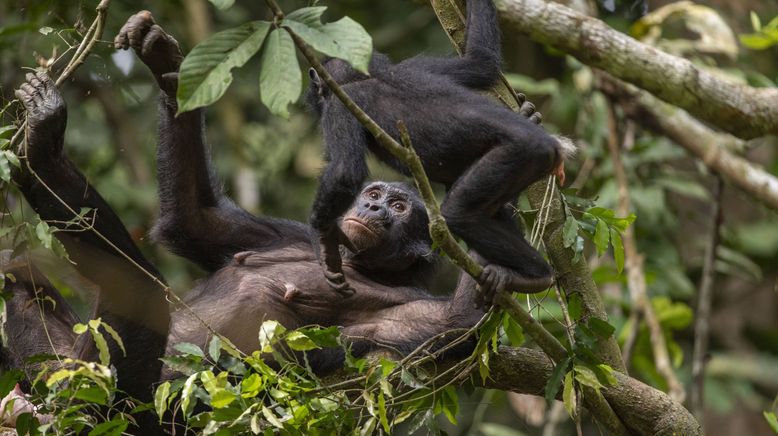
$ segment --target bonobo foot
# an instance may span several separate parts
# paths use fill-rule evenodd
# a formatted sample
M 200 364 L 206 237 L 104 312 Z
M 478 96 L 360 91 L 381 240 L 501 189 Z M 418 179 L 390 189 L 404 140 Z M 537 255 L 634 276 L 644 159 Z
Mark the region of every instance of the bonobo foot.
M 318 240 L 319 248 L 319 257 L 325 278 L 330 287 L 344 297 L 349 297 L 355 293 L 346 280 L 342 268 L 342 258 L 340 252 L 340 245 L 343 245 L 350 250 L 354 252 L 358 251 L 351 242 L 337 225 L 333 225 L 330 229 L 319 234 Z
M 45 160 L 51 160 L 61 156 L 63 144 L 64 132 L 67 120 L 66 106 L 65 102 L 54 83 L 45 72 L 38 71 L 26 74 L 26 82 L 21 85 L 19 89 L 15 91 L 15 96 L 21 101 L 27 112 L 27 156 L 33 164 Z
M 479 279 L 478 290 L 475 303 L 477 308 L 487 308 L 494 303 L 498 292 L 506 291 L 510 292 L 533 293 L 539 292 L 548 288 L 553 284 L 554 280 L 553 276 L 537 278 L 528 278 L 507 267 L 493 264 L 490 264 L 485 266 Z
M 534 104 L 526 100 L 526 96 L 522 93 L 517 93 L 516 97 L 520 105 L 519 112 L 520 114 L 529 119 L 532 123 L 539 125 L 542 123 L 542 114 L 536 111 Z
M 158 81 L 167 73 L 174 73 L 178 71 L 183 58 L 178 42 L 164 31 L 160 26 L 156 24 L 151 13 L 145 10 L 137 13 L 129 18 L 114 39 L 114 45 L 116 49 L 133 49 L 139 57 L 147 66 Z

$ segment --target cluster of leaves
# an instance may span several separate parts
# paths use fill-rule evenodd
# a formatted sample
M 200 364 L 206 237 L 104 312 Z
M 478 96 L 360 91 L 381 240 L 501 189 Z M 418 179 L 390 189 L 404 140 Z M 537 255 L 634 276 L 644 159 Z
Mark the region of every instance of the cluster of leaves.
M 600 256 L 606 252 L 609 246 L 613 246 L 613 254 L 618 272 L 622 272 L 624 265 L 624 250 L 621 235 L 636 219 L 636 215 L 632 213 L 626 217 L 617 217 L 613 210 L 598 206 L 591 200 L 576 196 L 577 190 L 569 189 L 564 192 L 566 218 L 563 229 L 563 240 L 565 248 L 570 248 L 574 251 L 576 263 L 583 256 L 584 236 L 593 242 L 597 252 Z M 580 213 L 580 218 L 575 218 L 574 211 Z
M 398 362 L 383 358 L 371 363 L 362 358 L 354 358 L 344 344 L 337 328 L 307 327 L 289 331 L 276 321 L 267 321 L 261 326 L 259 334 L 260 349 L 249 355 L 240 354 L 225 338 L 213 337 L 209 343 L 207 353 L 194 344 L 180 343 L 174 347 L 180 354 L 163 359 L 168 366 L 182 374 L 180 378 L 162 383 L 155 391 L 154 407 L 162 425 L 166 417 L 182 414 L 188 427 L 206 434 L 271 434 L 276 431 L 285 434 L 338 434 L 351 433 L 370 434 L 379 427 L 388 433 L 397 425 L 410 419 L 414 428 L 426 425 L 431 429 L 436 428 L 435 415 L 443 414 L 454 423 L 458 408 L 456 391 L 452 385 L 434 389 L 428 386 L 430 375 L 418 367 L 404 366 Z M 347 388 L 339 389 L 329 386 L 313 373 L 306 353 L 314 350 L 345 356 L 346 367 L 353 377 L 350 381 L 337 383 Z
M 111 368 L 107 342 L 100 329 L 105 329 L 124 351 L 124 346 L 118 334 L 106 323 L 98 319 L 84 324 L 76 324 L 73 329 L 79 335 L 89 332 L 94 340 L 99 353 L 100 363 L 68 358 L 62 359 L 52 355 L 38 355 L 27 359 L 29 365 L 40 365 L 40 369 L 32 382 L 32 394 L 28 399 L 34 406 L 34 410 L 26 410 L 16 419 L 16 429 L 19 434 L 86 434 L 90 436 L 119 435 L 134 422 L 133 414 L 146 409 L 143 405 L 135 407 L 133 402 L 121 396 L 116 384 L 116 375 Z M 9 370 L 0 375 L 0 399 L 26 376 L 21 370 Z
M 289 118 L 288 105 L 298 99 L 302 90 L 302 77 L 296 55 L 295 46 L 289 31 L 293 32 L 318 51 L 326 55 L 346 60 L 358 70 L 366 73 L 372 53 L 372 39 L 360 24 L 346 16 L 333 23 L 321 24 L 321 16 L 327 7 L 309 7 L 292 11 L 281 20 L 271 21 L 254 21 L 215 34 L 195 47 L 186 57 L 181 66 L 177 98 L 180 113 L 213 103 L 223 95 L 232 81 L 232 69 L 242 66 L 259 52 L 261 57 L 260 88 L 261 101 L 276 115 Z

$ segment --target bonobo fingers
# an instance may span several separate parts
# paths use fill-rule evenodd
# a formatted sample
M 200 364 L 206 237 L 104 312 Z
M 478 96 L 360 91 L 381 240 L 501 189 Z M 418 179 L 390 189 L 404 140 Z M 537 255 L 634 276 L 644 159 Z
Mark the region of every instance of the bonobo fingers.
M 525 101 L 521 106 L 519 110 L 519 113 L 525 117 L 529 118 L 535 111 L 535 105 L 529 101 Z
M 526 95 L 522 93 L 518 92 L 520 93 L 516 93 L 516 98 L 518 102 L 520 107 L 526 102 Z
M 499 292 L 509 292 L 532 293 L 540 292 L 552 286 L 554 281 L 553 275 L 546 277 L 534 278 L 526 277 L 515 271 L 509 268 L 493 264 L 485 265 L 482 273 L 479 278 L 478 293 L 476 297 L 476 303 L 477 307 L 487 308 L 494 303 Z
M 26 109 L 28 125 L 31 129 L 31 136 L 27 139 L 40 138 L 46 136 L 50 137 L 64 134 L 64 126 L 66 118 L 65 103 L 55 85 L 45 72 L 26 73 L 26 81 L 15 91 L 15 95 Z
M 355 293 L 346 280 L 342 270 L 342 259 L 340 253 L 340 247 L 342 240 L 347 239 L 338 226 L 333 226 L 330 230 L 319 236 L 319 252 L 325 278 L 331 288 L 345 297 L 351 296 Z
M 533 122 L 534 124 L 541 125 L 542 123 L 542 114 L 539 112 L 535 112 L 529 117 L 529 121 Z
M 166 73 L 177 71 L 183 58 L 177 41 L 156 24 L 152 15 L 149 11 L 140 11 L 130 17 L 120 30 L 114 40 L 114 48 L 119 49 L 127 49 L 132 48 L 140 58 L 149 68 L 155 76 L 160 77 Z

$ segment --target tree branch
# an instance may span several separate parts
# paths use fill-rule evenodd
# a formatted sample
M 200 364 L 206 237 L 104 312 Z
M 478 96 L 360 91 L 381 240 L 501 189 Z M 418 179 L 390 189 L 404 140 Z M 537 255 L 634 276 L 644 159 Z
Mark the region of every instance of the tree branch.
M 497 8 L 513 27 L 536 41 L 543 43 L 570 54 L 588 65 L 602 69 L 619 78 L 645 89 L 665 101 L 685 109 L 695 116 L 737 136 L 748 139 L 778 132 L 778 88 L 755 88 L 740 84 L 709 71 L 701 69 L 685 59 L 665 53 L 613 29 L 601 21 L 576 12 L 572 9 L 559 4 L 542 0 L 496 0 Z
M 691 153 L 702 160 L 704 164 L 715 172 L 759 201 L 774 209 L 778 209 L 778 179 L 749 161 L 734 154 L 728 150 L 741 148 L 736 139 L 713 130 L 694 118 L 685 111 L 665 103 L 648 93 L 628 84 L 613 78 L 606 74 L 602 74 L 601 90 L 613 98 L 617 99 L 627 115 L 639 123 L 671 139 Z

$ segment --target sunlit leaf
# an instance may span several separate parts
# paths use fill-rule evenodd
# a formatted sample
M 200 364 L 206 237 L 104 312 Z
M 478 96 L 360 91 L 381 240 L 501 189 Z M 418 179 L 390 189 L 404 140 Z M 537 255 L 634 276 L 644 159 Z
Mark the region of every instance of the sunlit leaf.
M 570 371 L 565 374 L 563 394 L 563 400 L 564 406 L 570 417 L 575 418 L 576 404 L 577 400 L 573 380 L 573 373 L 574 372 Z
M 171 385 L 170 382 L 166 381 L 159 386 L 156 390 L 154 398 L 154 404 L 155 410 L 159 418 L 159 423 L 162 423 L 163 416 L 167 408 L 167 401 L 170 395 L 170 389 Z

